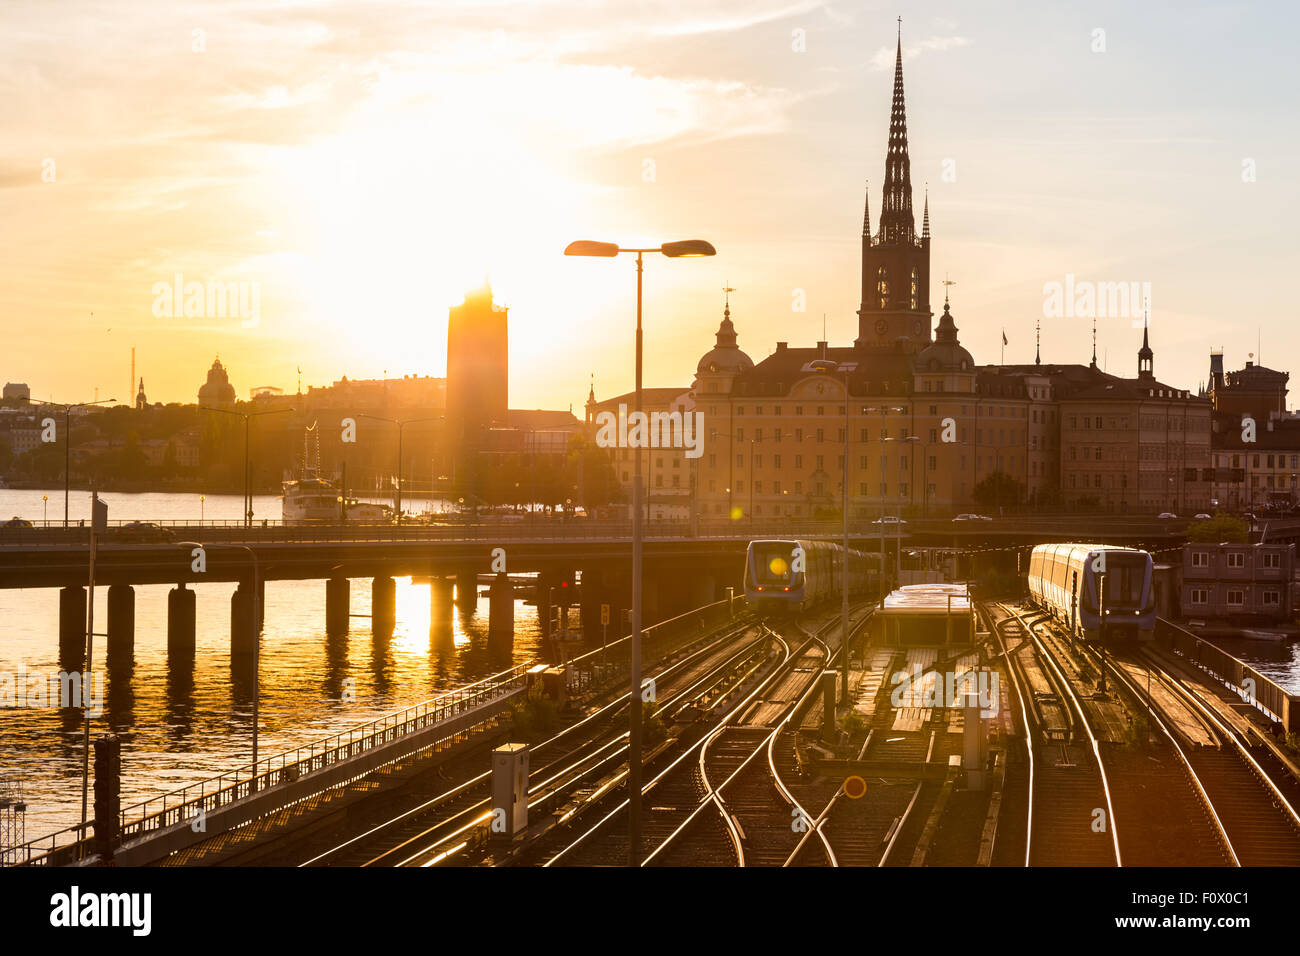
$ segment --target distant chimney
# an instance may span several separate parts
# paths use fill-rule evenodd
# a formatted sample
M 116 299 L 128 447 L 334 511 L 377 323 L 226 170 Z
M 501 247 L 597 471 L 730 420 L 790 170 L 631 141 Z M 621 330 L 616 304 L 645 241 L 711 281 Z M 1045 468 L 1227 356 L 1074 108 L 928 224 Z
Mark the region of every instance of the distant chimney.
M 788 346 L 788 342 L 782 341 L 778 341 L 776 344 L 776 351 L 784 351 Z

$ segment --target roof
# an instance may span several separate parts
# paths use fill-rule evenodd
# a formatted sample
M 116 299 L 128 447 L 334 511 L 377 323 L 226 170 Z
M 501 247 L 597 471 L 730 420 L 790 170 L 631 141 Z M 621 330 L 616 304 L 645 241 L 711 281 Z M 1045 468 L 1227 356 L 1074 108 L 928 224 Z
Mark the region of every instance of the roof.
M 688 387 L 642 388 L 643 408 L 667 407 L 671 405 L 673 401 L 690 392 L 692 388 Z M 634 391 L 616 396 L 597 402 L 594 407 L 601 410 L 610 409 L 616 409 L 620 405 L 626 405 L 630 408 L 634 405 L 636 396 Z
M 533 410 L 511 409 L 507 413 L 509 425 L 516 428 L 578 428 L 582 423 L 569 410 L 545 410 L 539 409 Z
M 857 367 L 849 375 L 850 394 L 878 396 L 882 394 L 881 382 L 889 382 L 888 392 L 902 396 L 911 392 L 912 376 L 910 356 L 894 349 L 861 349 L 854 347 L 831 347 L 822 345 L 806 348 L 789 348 L 785 342 L 779 342 L 775 351 L 752 368 L 741 372 L 732 383 L 732 396 L 778 396 L 786 394 L 796 381 L 816 372 L 805 369 L 810 361 L 829 360 L 838 363 L 854 363 Z
M 914 615 L 947 615 L 950 610 L 955 614 L 967 615 L 970 610 L 970 600 L 966 585 L 962 583 L 931 583 L 903 586 L 886 596 L 883 603 L 883 612 L 889 614 Z

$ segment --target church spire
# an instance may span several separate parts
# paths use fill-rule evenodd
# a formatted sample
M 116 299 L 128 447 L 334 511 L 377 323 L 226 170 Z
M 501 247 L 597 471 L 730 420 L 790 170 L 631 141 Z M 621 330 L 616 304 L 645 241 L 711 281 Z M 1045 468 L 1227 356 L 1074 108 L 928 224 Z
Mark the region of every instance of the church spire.
M 928 206 L 928 185 L 925 194 L 923 220 L 923 225 L 922 238 L 927 240 L 931 238 L 930 231 L 930 224 Z
M 866 184 L 864 200 L 864 209 L 862 239 L 869 241 L 871 236 L 870 227 L 869 192 L 869 179 Z
M 883 206 L 880 224 L 881 242 L 895 244 L 910 244 L 915 236 L 915 227 L 910 179 L 910 162 L 908 151 L 901 46 L 901 20 L 900 16 L 892 105 L 883 194 Z
M 1144 330 L 1142 346 L 1138 353 L 1138 362 L 1139 378 L 1153 378 L 1153 352 L 1149 345 L 1148 331 L 1149 327 L 1149 317 L 1144 310 Z

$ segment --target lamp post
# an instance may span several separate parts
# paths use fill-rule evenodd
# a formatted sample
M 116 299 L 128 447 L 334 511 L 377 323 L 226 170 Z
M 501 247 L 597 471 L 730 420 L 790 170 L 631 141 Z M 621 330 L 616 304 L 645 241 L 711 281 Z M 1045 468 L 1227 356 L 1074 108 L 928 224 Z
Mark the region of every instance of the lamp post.
M 48 528 L 48 494 L 42 494 L 43 508 L 43 525 Z
M 249 422 L 250 418 L 295 411 L 288 407 L 252 412 L 240 412 L 229 409 L 207 406 L 198 406 L 201 410 L 217 412 L 242 418 L 244 423 L 244 509 L 245 527 L 251 527 L 253 512 L 251 500 L 251 474 L 249 460 Z
M 261 619 L 259 576 L 259 567 L 256 553 L 251 546 L 232 543 L 218 543 L 206 545 L 196 541 L 182 541 L 177 543 L 178 547 L 207 549 L 211 547 L 224 548 L 246 551 L 250 557 L 252 569 L 252 591 L 250 597 L 252 623 L 254 631 L 253 646 L 253 703 L 252 726 L 252 760 L 253 770 L 250 782 L 250 792 L 256 789 L 259 734 L 259 679 L 260 657 Z
M 628 800 L 629 804 L 629 865 L 638 866 L 640 862 L 641 792 L 641 687 L 642 550 L 643 546 L 641 449 L 639 443 L 634 451 L 632 585 L 633 589 L 632 628 L 630 653 L 631 664 Z M 657 248 L 621 248 L 618 244 L 590 241 L 576 241 L 566 246 L 565 255 L 591 257 L 614 257 L 623 252 L 636 254 L 637 298 L 635 342 L 635 411 L 640 419 L 643 398 L 642 375 L 643 332 L 642 321 L 643 254 L 658 252 L 669 258 L 709 256 L 717 254 L 714 247 L 704 240 L 687 240 L 663 244 Z
M 96 401 L 65 404 L 48 401 L 37 402 L 36 404 L 64 409 L 65 415 L 65 433 L 64 437 L 65 451 L 65 467 L 64 471 L 65 485 L 65 504 L 63 525 L 66 529 L 69 525 L 70 462 L 70 418 L 72 409 L 108 404 L 117 401 L 111 398 Z M 28 399 L 28 403 L 32 403 L 32 399 Z
M 397 523 L 399 527 L 402 522 L 402 475 L 403 459 L 402 455 L 403 441 L 403 430 L 406 424 L 419 423 L 433 421 L 433 418 L 423 418 L 399 420 L 363 413 L 358 413 L 358 417 L 366 418 L 377 421 L 381 421 L 396 425 L 398 429 L 398 462 L 396 500 L 395 508 L 397 515 Z

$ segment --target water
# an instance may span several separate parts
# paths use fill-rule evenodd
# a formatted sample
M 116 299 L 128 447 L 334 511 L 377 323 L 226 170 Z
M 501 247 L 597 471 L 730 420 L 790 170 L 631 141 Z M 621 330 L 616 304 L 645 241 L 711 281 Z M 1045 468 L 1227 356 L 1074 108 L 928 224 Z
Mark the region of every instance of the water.
M 390 640 L 374 641 L 367 618 L 354 618 L 348 636 L 327 640 L 324 631 L 325 581 L 272 581 L 266 583 L 265 627 L 261 650 L 260 755 L 267 756 L 322 738 L 540 655 L 540 631 L 535 608 L 516 603 L 513 656 L 494 659 L 487 651 L 488 602 L 481 600 L 474 614 L 454 611 L 450 632 L 431 636 L 429 586 L 397 578 L 395 631 Z M 91 737 L 114 732 L 122 738 L 122 807 L 242 766 L 251 760 L 251 689 L 241 673 L 232 671 L 229 637 L 231 583 L 198 584 L 196 648 L 192 667 L 174 672 L 168 666 L 166 640 L 167 585 L 136 587 L 135 663 L 132 671 L 108 670 L 103 715 L 92 722 Z M 51 707 L 0 708 L 0 774 L 21 781 L 27 804 L 27 839 L 81 822 L 82 712 Z M 51 589 L 0 590 L 0 672 L 58 673 L 58 591 Z M 110 520 L 199 520 L 198 495 L 109 493 Z M 41 521 L 41 491 L 0 490 L 0 516 L 18 515 Z M 204 506 L 206 520 L 237 520 L 242 506 L 241 495 L 208 496 Z M 370 579 L 352 581 L 351 610 L 356 615 L 370 612 Z M 278 496 L 256 496 L 256 517 L 280 517 Z M 89 494 L 72 492 L 70 518 L 89 518 Z M 107 588 L 96 593 L 95 629 L 102 633 L 107 611 Z M 50 493 L 50 520 L 62 522 L 62 489 Z M 96 637 L 94 670 L 105 672 L 105 639 Z M 348 679 L 355 681 L 354 701 L 343 701 Z

